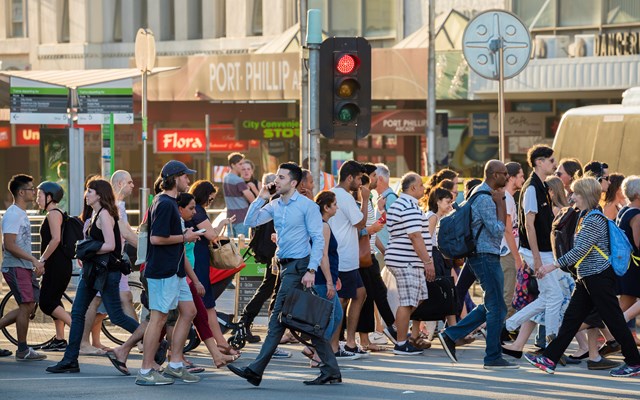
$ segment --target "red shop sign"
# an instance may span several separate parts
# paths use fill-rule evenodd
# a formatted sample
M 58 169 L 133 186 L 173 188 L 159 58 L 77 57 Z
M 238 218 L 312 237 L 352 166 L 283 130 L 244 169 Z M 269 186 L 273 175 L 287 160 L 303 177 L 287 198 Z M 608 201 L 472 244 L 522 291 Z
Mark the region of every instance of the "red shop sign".
M 205 153 L 206 134 L 204 129 L 169 129 L 163 128 L 158 130 L 155 139 L 155 153 Z M 228 134 L 226 129 L 219 133 L 217 129 L 212 129 L 210 133 L 210 151 L 217 152 L 242 151 L 247 150 L 248 146 L 247 141 L 226 140 L 220 140 L 221 136 L 226 139 L 230 139 L 234 136 Z
M 9 127 L 0 127 L 0 148 L 10 148 L 11 146 L 11 132 Z
M 15 141 L 15 146 L 33 146 L 37 147 L 40 143 L 40 125 L 15 125 L 16 134 Z

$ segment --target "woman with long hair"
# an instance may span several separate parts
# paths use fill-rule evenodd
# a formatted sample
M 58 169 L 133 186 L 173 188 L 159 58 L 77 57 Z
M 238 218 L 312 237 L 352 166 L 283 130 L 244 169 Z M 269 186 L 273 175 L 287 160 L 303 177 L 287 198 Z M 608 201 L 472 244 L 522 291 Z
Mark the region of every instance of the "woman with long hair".
M 561 179 L 555 176 L 548 176 L 545 181 L 549 189 L 549 195 L 551 199 L 553 204 L 552 208 L 554 216 L 558 214 L 562 208 L 569 206 L 569 203 L 565 194 L 565 191 L 563 183 Z
M 574 180 L 580 178 L 583 173 L 583 169 L 581 163 L 577 159 L 573 158 L 565 158 L 560 161 L 556 170 L 555 176 L 561 179 L 565 190 L 567 199 L 570 205 L 573 205 L 574 201 L 573 197 L 573 193 L 571 189 L 571 185 Z
M 337 293 L 340 288 L 338 277 L 338 262 L 339 258 L 337 250 L 338 246 L 336 239 L 332 232 L 328 222 L 336 213 L 338 209 L 336 197 L 335 193 L 328 191 L 321 191 L 315 196 L 315 201 L 319 208 L 322 216 L 323 224 L 324 247 L 323 256 L 318 273 L 315 274 L 315 282 L 314 289 L 319 295 L 332 301 L 334 305 L 332 316 L 325 332 L 325 339 L 330 340 L 336 330 L 340 328 L 343 312 Z M 305 347 L 302 352 L 305 356 L 309 358 L 311 367 L 320 367 L 322 362 L 316 352 L 311 347 Z M 340 349 L 333 348 L 334 353 Z
M 609 261 L 610 253 L 610 235 L 603 233 L 608 232 L 608 223 L 598 210 L 598 205 L 602 189 L 596 178 L 587 177 L 575 181 L 572 186 L 576 201 L 576 205 L 581 211 L 575 238 L 574 247 L 552 264 L 544 265 L 537 270 L 538 279 L 559 267 L 565 269 L 575 266 L 578 279 L 560 328 L 556 338 L 550 342 L 541 355 L 525 354 L 526 360 L 536 367 L 550 374 L 554 373 L 556 365 L 585 319 L 595 308 L 606 325 L 621 346 L 625 364 L 610 371 L 610 375 L 616 377 L 627 377 L 640 375 L 640 354 L 626 323 L 616 295 L 616 287 L 617 277 Z
M 209 242 L 218 238 L 221 234 L 225 226 L 232 224 L 235 220 L 235 216 L 223 220 L 215 227 L 213 227 L 206 211 L 206 207 L 214 201 L 217 190 L 211 182 L 204 180 L 198 180 L 191 185 L 189 192 L 194 198 L 195 204 L 195 214 L 190 220 L 185 223 L 186 227 L 193 227 L 194 230 L 205 229 L 203 236 L 206 240 L 200 240 L 195 243 L 194 252 L 194 262 L 193 267 L 196 275 L 205 288 L 205 293 L 202 297 L 203 303 L 207 310 L 209 325 L 219 346 L 232 355 L 237 355 L 236 351 L 229 347 L 223 335 L 218 321 L 215 307 L 216 300 L 226 287 L 232 278 L 231 277 L 211 285 L 209 277 L 210 271 L 210 254 L 208 246 Z
M 94 178 L 87 183 L 85 198 L 86 204 L 92 207 L 94 214 L 84 235 L 103 244 L 95 254 L 99 255 L 108 254 L 118 260 L 121 256 L 121 238 L 117 222 L 118 218 L 118 212 L 112 187 L 108 181 L 100 178 Z M 47 372 L 55 373 L 74 372 L 79 372 L 78 358 L 84 325 L 86 311 L 98 291 L 94 286 L 90 286 L 84 279 L 80 279 L 72 309 L 72 322 L 69 337 L 69 342 L 63 358 L 58 364 L 47 368 Z M 119 287 L 121 273 L 120 269 L 109 269 L 104 285 L 101 289 L 102 300 L 113 323 L 132 333 L 139 327 L 138 322 L 124 313 L 120 302 Z M 129 375 L 129 371 L 124 363 L 116 359 L 114 353 L 106 353 L 114 365 L 122 374 Z
M 194 325 L 199 336 L 207 348 L 214 361 L 215 366 L 219 368 L 235 360 L 237 356 L 223 355 L 219 350 L 209 323 L 208 311 L 203 302 L 202 297 L 205 293 L 205 287 L 201 282 L 191 266 L 195 263 L 195 256 L 194 252 L 195 242 L 189 242 L 185 244 L 185 271 L 187 275 L 190 289 L 197 312 L 196 316 L 193 321 Z M 184 226 L 188 222 L 192 220 L 196 213 L 196 203 L 193 195 L 189 193 L 180 193 L 177 198 L 178 207 Z M 192 363 L 185 359 L 182 361 L 191 368 L 190 372 L 202 372 L 202 368 L 198 371 L 195 370 Z
M 602 195 L 600 202 L 600 206 L 602 207 L 604 215 L 611 220 L 615 220 L 620 210 L 625 206 L 627 202 L 622 190 L 622 184 L 625 178 L 624 175 L 617 173 L 609 174 L 609 186 L 606 191 Z
M 46 181 L 39 184 L 36 201 L 39 209 L 46 212 L 46 216 L 40 228 L 41 244 L 41 255 L 40 259 L 45 265 L 45 272 L 42 279 L 39 305 L 42 311 L 54 319 L 56 333 L 51 342 L 44 346 L 41 350 L 62 351 L 67 347 L 67 342 L 64 338 L 64 325 L 71 326 L 71 316 L 64 308 L 61 299 L 67 287 L 72 275 L 72 260 L 64 255 L 61 245 L 62 228 L 64 212 L 57 207 L 64 195 L 63 187 L 54 182 Z

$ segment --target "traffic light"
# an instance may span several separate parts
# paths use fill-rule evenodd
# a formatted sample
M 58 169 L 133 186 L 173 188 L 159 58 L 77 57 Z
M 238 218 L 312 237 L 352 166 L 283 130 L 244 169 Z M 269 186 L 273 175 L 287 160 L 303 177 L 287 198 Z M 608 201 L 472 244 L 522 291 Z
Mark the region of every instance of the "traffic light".
M 321 133 L 328 138 L 353 139 L 360 139 L 366 137 L 370 130 L 371 120 L 371 47 L 366 39 L 359 37 L 333 37 L 327 39 L 322 43 L 320 51 L 319 94 L 319 105 L 320 111 L 319 120 Z

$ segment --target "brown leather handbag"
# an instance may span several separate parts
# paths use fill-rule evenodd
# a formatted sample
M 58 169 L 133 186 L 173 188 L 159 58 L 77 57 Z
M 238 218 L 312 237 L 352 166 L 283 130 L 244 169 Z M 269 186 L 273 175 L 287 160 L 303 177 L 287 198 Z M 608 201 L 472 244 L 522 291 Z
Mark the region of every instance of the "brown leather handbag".
M 370 236 L 368 235 L 364 235 L 359 238 L 359 268 L 366 268 L 371 267 L 373 263 L 371 255 Z

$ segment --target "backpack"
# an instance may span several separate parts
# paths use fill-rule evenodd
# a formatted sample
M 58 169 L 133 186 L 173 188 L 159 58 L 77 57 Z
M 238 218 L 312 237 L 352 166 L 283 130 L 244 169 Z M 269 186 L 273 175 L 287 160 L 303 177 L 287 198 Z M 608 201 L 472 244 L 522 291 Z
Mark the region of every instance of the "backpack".
M 603 213 L 598 210 L 593 210 L 594 213 L 603 217 L 607 222 L 609 234 L 610 248 L 610 254 L 609 258 L 598 246 L 594 245 L 592 247 L 587 254 L 595 248 L 601 255 L 603 257 L 608 260 L 617 276 L 622 276 L 627 272 L 632 258 L 633 248 L 627 237 L 626 233 L 616 225 L 614 221 L 608 219 Z M 576 269 L 586 256 L 586 255 L 576 263 Z
M 61 213 L 63 217 L 63 220 L 61 228 L 61 241 L 60 245 L 65 256 L 70 259 L 76 258 L 76 242 L 84 239 L 84 234 L 83 230 L 84 226 L 83 222 L 77 216 L 70 216 L 65 212 L 58 209 L 54 209 Z
M 437 237 L 438 247 L 443 256 L 449 259 L 462 258 L 467 257 L 475 252 L 477 239 L 484 226 L 481 226 L 475 238 L 472 232 L 472 212 L 471 205 L 479 195 L 491 195 L 490 191 L 477 191 L 466 201 L 459 206 L 454 212 L 440 220 Z
M 551 234 L 551 242 L 553 254 L 555 259 L 558 259 L 567 253 L 573 248 L 575 231 L 579 220 L 579 210 L 573 207 L 563 207 L 553 220 Z
M 257 263 L 266 264 L 270 264 L 276 250 L 276 244 L 271 239 L 272 233 L 275 233 L 275 229 L 273 221 L 269 221 L 264 224 L 260 225 L 253 229 L 253 236 L 248 246 L 254 254 L 254 258 Z

